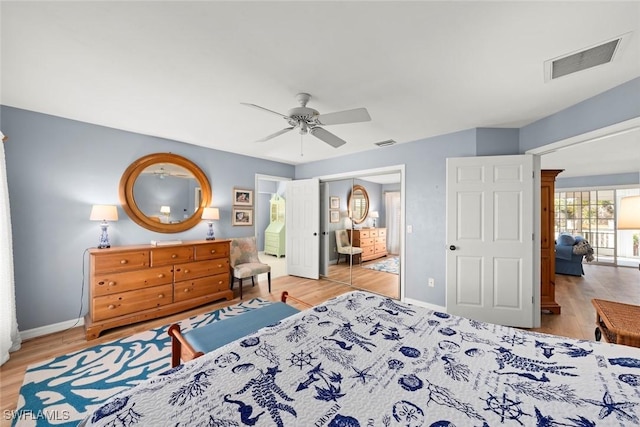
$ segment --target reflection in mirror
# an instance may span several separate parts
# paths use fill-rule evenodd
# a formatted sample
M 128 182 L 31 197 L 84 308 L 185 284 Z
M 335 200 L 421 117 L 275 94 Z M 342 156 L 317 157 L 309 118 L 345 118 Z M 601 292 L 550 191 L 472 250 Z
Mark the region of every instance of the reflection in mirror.
M 143 157 L 132 163 L 122 176 L 120 183 L 120 197 L 123 208 L 133 221 L 149 230 L 167 233 L 173 233 L 187 230 L 198 224 L 201 220 L 202 210 L 211 203 L 211 188 L 205 174 L 196 164 L 181 156 L 169 153 L 158 153 Z
M 365 221 L 367 217 L 369 208 L 369 198 L 366 189 L 360 185 L 354 185 L 348 200 L 349 210 L 349 216 L 354 224 L 359 224 Z
M 134 198 L 140 210 L 144 215 L 162 223 L 178 223 L 192 216 L 199 206 L 200 199 L 196 201 L 200 187 L 193 174 L 183 167 L 170 163 L 159 163 L 148 167 L 144 169 L 134 183 L 133 192 Z

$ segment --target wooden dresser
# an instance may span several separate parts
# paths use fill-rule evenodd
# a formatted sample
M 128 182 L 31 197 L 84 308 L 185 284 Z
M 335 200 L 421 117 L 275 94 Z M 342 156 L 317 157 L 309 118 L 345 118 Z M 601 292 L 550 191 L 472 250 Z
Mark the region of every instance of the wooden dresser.
M 352 242 L 352 246 L 362 248 L 362 261 L 365 261 L 382 257 L 387 255 L 386 234 L 386 228 L 370 228 L 366 229 L 346 230 L 350 233 L 354 233 L 350 237 Z
M 556 176 L 563 170 L 541 170 L 541 234 L 540 238 L 541 244 L 541 253 L 540 282 L 541 298 L 540 303 L 542 311 L 549 311 L 554 314 L 561 314 L 561 307 L 555 300 L 555 211 L 554 207 L 555 189 L 555 182 Z
M 230 273 L 229 262 L 230 240 L 207 241 L 203 240 L 168 246 L 157 246 L 145 245 L 114 247 L 106 249 L 90 249 L 89 254 L 90 271 L 89 284 L 89 311 L 85 317 L 85 331 L 87 340 L 95 339 L 104 330 L 137 322 L 156 318 L 186 310 L 206 303 L 224 298 L 228 300 L 233 299 L 233 293 L 230 289 Z

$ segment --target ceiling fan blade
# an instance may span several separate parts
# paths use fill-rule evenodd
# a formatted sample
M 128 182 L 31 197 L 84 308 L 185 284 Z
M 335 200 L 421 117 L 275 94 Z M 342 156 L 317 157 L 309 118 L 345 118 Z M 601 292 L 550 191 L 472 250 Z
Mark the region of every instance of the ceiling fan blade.
M 317 138 L 336 148 L 346 144 L 346 141 L 329 132 L 323 128 L 319 127 L 314 127 L 309 130 L 309 134 L 310 133 Z
M 277 115 L 286 119 L 289 119 L 289 117 L 280 113 L 268 109 L 251 103 L 242 103 L 240 104 L 245 105 L 251 107 Z
M 257 142 L 264 142 L 271 139 L 276 137 L 280 135 L 290 131 L 294 129 L 294 127 L 289 127 L 281 130 L 256 141 Z
M 358 108 L 356 109 L 348 110 L 337 112 L 319 115 L 317 119 L 318 123 L 322 125 L 327 125 L 342 124 L 360 122 L 370 121 L 371 118 L 366 108 Z

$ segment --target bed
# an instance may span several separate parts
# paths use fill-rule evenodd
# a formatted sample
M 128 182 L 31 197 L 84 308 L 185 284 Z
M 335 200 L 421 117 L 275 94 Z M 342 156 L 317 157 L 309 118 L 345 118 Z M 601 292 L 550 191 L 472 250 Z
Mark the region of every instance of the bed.
M 530 332 L 471 320 L 407 304 L 362 291 L 354 291 L 298 313 L 161 374 L 115 396 L 82 422 L 83 426 L 171 425 L 176 426 L 432 426 L 593 426 L 598 425 L 627 426 L 640 424 L 640 349 L 612 344 L 576 340 Z

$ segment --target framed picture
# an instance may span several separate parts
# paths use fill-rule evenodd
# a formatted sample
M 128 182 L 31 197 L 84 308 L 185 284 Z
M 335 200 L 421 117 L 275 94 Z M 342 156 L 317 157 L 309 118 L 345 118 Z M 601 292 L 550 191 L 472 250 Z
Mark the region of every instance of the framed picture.
M 253 209 L 247 208 L 236 208 L 234 207 L 232 211 L 232 226 L 253 226 Z
M 330 210 L 330 223 L 338 223 L 340 219 L 340 214 L 339 210 Z
M 330 209 L 339 209 L 340 205 L 340 198 L 335 196 L 331 196 L 330 199 Z
M 233 194 L 233 204 L 237 206 L 253 206 L 253 190 L 235 189 L 234 187 Z

